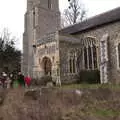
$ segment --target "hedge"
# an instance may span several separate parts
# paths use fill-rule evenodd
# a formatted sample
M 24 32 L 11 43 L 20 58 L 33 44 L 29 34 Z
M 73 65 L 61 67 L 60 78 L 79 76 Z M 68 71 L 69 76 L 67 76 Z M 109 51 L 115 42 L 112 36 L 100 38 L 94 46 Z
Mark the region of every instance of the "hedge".
M 100 71 L 98 70 L 81 70 L 79 74 L 79 78 L 78 82 L 80 83 L 84 83 L 93 84 L 100 83 Z

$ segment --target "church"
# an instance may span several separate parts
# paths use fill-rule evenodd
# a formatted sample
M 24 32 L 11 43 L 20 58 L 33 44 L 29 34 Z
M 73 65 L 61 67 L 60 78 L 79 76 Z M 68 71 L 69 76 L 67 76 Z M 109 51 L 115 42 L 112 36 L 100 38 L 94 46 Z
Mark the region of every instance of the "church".
M 25 21 L 23 39 L 23 50 L 22 71 L 24 75 L 30 75 L 31 77 L 39 79 L 43 76 L 48 75 L 52 77 L 52 80 L 58 83 L 70 82 L 75 81 L 80 70 L 96 70 L 96 69 L 100 71 L 100 83 L 113 83 L 117 84 L 120 83 L 120 7 L 107 12 L 98 15 L 88 19 L 84 21 L 62 29 L 60 27 L 60 17 L 59 4 L 59 0 L 27 0 L 27 10 L 24 17 Z

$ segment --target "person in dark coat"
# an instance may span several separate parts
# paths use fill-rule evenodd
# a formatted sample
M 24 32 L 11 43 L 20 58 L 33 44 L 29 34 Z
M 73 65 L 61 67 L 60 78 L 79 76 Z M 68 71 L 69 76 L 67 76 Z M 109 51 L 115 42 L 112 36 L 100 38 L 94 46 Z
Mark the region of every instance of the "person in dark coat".
M 6 86 L 7 74 L 4 72 L 2 72 L 2 84 L 3 88 L 4 88 L 8 87 Z
M 17 78 L 19 86 L 21 87 L 25 87 L 24 75 L 20 72 L 18 74 L 18 80 Z
M 13 87 L 14 81 L 14 77 L 12 73 L 11 73 L 9 77 L 10 77 L 11 83 L 10 87 L 11 86 L 12 89 Z
M 2 81 L 3 77 L 2 79 L 2 76 L 0 76 L 0 88 L 3 88 Z

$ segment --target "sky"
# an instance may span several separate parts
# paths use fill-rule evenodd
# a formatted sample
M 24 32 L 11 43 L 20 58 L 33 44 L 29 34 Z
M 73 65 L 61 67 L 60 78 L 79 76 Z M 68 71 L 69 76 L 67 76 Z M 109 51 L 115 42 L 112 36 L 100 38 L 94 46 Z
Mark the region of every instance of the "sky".
M 26 1 L 28 0 L 0 0 L 0 32 L 4 29 L 2 28 L 7 28 L 11 34 L 11 36 L 15 36 L 17 38 L 16 47 L 21 50 L 22 50 L 22 35 L 24 31 L 24 15 L 26 11 Z M 120 0 L 81 0 L 82 3 L 87 11 L 87 16 L 88 18 L 101 13 L 115 8 L 118 7 L 120 7 Z M 68 0 L 59 0 L 60 10 L 61 12 L 66 8 L 68 7 Z

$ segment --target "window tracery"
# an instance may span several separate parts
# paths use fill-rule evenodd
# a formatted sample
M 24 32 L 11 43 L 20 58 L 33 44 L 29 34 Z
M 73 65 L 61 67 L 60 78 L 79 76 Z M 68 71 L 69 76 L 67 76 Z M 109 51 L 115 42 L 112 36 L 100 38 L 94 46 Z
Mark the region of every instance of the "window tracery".
M 70 53 L 69 56 L 69 72 L 72 73 L 76 73 L 76 52 L 74 51 Z
M 83 40 L 84 49 L 82 50 L 84 50 L 83 53 L 83 59 L 84 57 L 83 61 L 84 60 L 83 64 L 84 62 L 84 68 L 87 69 L 97 69 L 97 51 L 96 42 L 94 38 L 91 38 L 89 37 Z

